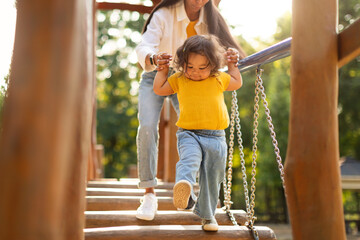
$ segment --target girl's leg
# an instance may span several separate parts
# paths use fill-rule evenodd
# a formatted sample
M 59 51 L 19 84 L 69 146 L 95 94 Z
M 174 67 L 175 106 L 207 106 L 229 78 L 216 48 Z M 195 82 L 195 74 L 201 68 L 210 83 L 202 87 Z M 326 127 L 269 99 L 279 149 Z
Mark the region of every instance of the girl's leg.
M 193 132 L 184 130 L 180 130 L 177 132 L 178 146 L 179 160 L 176 166 L 176 184 L 174 187 L 174 205 L 179 208 L 185 209 L 187 206 L 190 195 L 193 200 L 196 200 L 196 196 L 192 190 L 192 186 L 196 183 L 197 174 L 201 163 L 202 155 L 202 151 L 199 142 L 197 141 L 197 137 Z
M 200 167 L 199 176 L 199 182 L 200 190 L 197 202 L 194 211 L 194 213 L 198 215 L 203 219 L 210 220 L 214 218 L 219 198 L 220 187 L 225 175 L 225 170 L 227 151 L 225 136 L 212 136 L 210 137 L 201 137 L 201 141 L 204 155 L 203 156 L 203 160 Z

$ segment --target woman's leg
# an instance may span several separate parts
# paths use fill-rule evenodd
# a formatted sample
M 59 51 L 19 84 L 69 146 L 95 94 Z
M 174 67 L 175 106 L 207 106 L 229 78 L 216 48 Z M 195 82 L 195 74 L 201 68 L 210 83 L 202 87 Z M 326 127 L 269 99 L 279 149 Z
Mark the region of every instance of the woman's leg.
M 138 112 L 139 126 L 137 136 L 137 148 L 138 166 L 139 188 L 145 188 L 145 194 L 141 201 L 141 205 L 137 210 L 136 218 L 144 220 L 153 220 L 157 210 L 158 206 L 157 200 L 154 192 L 154 188 L 157 184 L 157 178 L 156 180 L 157 170 L 158 146 L 158 127 L 161 109 L 165 98 L 157 95 L 153 92 L 153 80 L 156 72 L 152 72 L 143 74 L 141 82 L 140 81 Z
M 153 91 L 153 79 L 156 73 L 152 72 L 143 74 L 143 77 L 140 83 L 139 93 L 138 114 L 139 124 L 137 136 L 137 148 L 138 166 L 139 188 L 152 188 L 157 185 L 157 181 L 156 177 L 157 173 L 158 144 L 158 127 L 161 110 L 165 97 L 156 95 Z

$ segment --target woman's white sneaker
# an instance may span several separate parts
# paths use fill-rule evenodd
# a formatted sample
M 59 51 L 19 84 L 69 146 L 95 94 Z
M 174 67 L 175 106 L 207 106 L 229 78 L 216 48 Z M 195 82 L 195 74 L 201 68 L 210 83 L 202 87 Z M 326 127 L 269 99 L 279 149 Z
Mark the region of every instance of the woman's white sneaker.
M 152 193 L 148 193 L 143 196 L 144 197 L 140 200 L 141 204 L 140 206 L 137 210 L 136 218 L 149 221 L 153 220 L 157 211 L 158 205 L 157 199 L 155 195 Z

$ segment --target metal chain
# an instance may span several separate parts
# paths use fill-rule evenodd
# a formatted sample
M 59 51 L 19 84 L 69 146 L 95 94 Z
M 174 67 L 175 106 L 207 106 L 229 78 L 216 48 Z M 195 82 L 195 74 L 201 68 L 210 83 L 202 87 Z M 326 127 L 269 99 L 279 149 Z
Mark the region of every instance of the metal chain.
M 240 120 L 238 109 L 237 99 L 237 95 L 236 91 L 232 91 L 232 103 L 230 125 L 229 148 L 229 155 L 228 153 L 229 159 L 228 163 L 227 180 L 225 177 L 223 186 L 224 190 L 224 205 L 225 205 L 224 209 L 227 213 L 230 219 L 235 226 L 239 226 L 230 210 L 232 204 L 231 199 L 232 172 L 234 145 L 234 128 L 236 123 L 238 142 L 241 166 L 243 180 L 245 201 L 246 203 L 247 217 L 248 221 L 244 224 L 251 229 L 255 239 L 258 239 L 258 235 L 257 231 L 253 228 L 253 220 L 250 218 L 251 214 L 250 212 L 251 210 L 249 198 L 247 179 L 245 161 L 241 129 Z
M 256 219 L 254 211 L 255 206 L 256 176 L 257 145 L 259 109 L 260 94 L 261 92 L 261 97 L 267 118 L 268 125 L 273 144 L 280 175 L 285 193 L 286 195 L 285 187 L 284 170 L 276 136 L 266 97 L 265 91 L 261 77 L 263 70 L 258 67 L 256 71 L 257 78 L 255 83 L 254 114 L 254 122 L 252 156 L 252 167 L 251 190 L 250 200 L 249 195 L 246 171 L 242 137 L 239 113 L 238 111 L 237 96 L 236 90 L 232 92 L 232 103 L 230 125 L 229 148 L 229 157 L 227 175 L 227 180 L 224 176 L 223 190 L 224 188 L 224 209 L 228 215 L 234 226 L 238 226 L 238 224 L 230 209 L 233 202 L 231 201 L 232 171 L 234 147 L 234 134 L 235 122 L 236 126 L 239 149 L 242 174 L 244 189 L 244 195 L 246 204 L 247 220 L 245 224 L 251 231 L 255 240 L 259 239 L 258 233 L 254 227 L 254 223 Z
M 259 68 L 257 68 L 257 84 L 258 88 L 261 93 L 261 97 L 263 101 L 263 105 L 265 109 L 265 113 L 267 117 L 268 126 L 270 131 L 270 135 L 272 139 L 272 143 L 274 147 L 274 151 L 276 155 L 276 160 L 278 164 L 278 168 L 280 173 L 280 176 L 285 194 L 286 196 L 285 180 L 284 175 L 284 168 L 282 163 L 282 159 L 280 155 L 280 151 L 278 145 L 278 143 L 276 139 L 276 135 L 270 114 L 270 110 L 268 106 L 268 101 L 267 103 L 265 91 L 263 84 L 263 81 L 261 77 L 261 74 L 263 70 Z

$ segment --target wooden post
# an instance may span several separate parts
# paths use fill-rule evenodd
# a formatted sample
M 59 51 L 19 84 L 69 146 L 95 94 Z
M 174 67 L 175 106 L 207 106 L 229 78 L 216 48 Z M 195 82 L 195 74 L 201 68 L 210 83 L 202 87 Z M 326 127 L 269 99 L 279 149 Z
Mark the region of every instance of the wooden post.
M 285 169 L 285 174 L 290 220 L 292 226 L 294 239 L 332 239 L 341 240 L 346 239 L 340 181 L 338 128 L 337 111 L 338 96 L 337 37 L 337 0 L 331 0 L 293 0 L 292 44 L 291 81 L 291 100 L 289 141 Z
M 167 108 L 168 119 L 167 127 L 165 130 L 165 139 L 167 139 L 165 144 L 165 148 L 164 155 L 165 153 L 164 164 L 164 181 L 167 182 L 175 182 L 176 172 L 176 163 L 178 162 L 179 158 L 177 148 L 177 142 L 176 133 L 178 129 L 179 128 L 175 125 L 178 119 L 178 117 L 175 110 L 174 109 L 171 104 L 168 104 Z
M 10 77 L 9 96 L 5 103 L 2 129 L 0 140 L 0 167 L 1 171 L 0 192 L 0 239 L 43 240 L 83 239 L 85 196 L 86 162 L 88 156 L 91 137 L 91 125 L 94 71 L 93 62 L 93 39 L 92 35 L 93 13 L 93 0 L 37 0 L 33 1 L 17 1 L 17 22 L 13 58 Z

